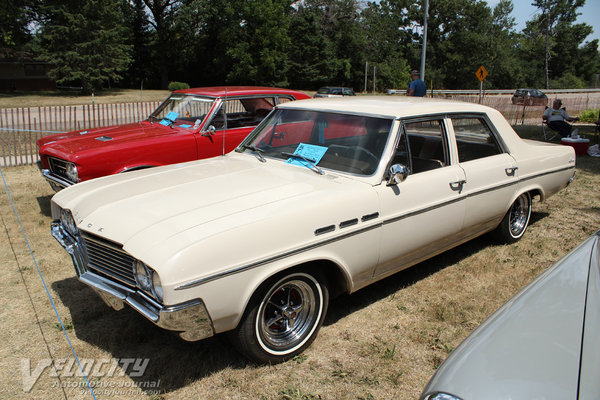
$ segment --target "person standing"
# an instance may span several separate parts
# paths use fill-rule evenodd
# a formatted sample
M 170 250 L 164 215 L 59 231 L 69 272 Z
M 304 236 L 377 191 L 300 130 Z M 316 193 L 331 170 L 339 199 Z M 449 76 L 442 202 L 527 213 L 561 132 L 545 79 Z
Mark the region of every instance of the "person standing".
M 416 70 L 412 70 L 411 75 L 412 80 L 409 84 L 407 91 L 407 95 L 410 96 L 421 97 L 425 96 L 426 92 L 426 86 L 423 80 L 420 79 L 420 73 Z

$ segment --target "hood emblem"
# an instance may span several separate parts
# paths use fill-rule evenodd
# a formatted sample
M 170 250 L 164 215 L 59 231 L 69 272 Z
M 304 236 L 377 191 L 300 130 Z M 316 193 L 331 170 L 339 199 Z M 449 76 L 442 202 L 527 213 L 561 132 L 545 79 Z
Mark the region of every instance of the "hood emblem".
M 100 137 L 94 139 L 104 142 L 105 142 L 113 140 L 113 138 L 108 136 L 104 136 Z

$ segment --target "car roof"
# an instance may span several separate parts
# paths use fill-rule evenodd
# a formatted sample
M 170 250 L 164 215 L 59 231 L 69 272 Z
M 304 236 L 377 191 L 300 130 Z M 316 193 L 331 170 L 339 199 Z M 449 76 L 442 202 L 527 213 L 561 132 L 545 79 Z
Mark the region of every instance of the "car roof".
M 294 94 L 303 93 L 298 91 L 289 89 L 271 87 L 251 86 L 216 86 L 212 87 L 205 87 L 177 90 L 172 93 L 178 93 L 191 94 L 214 97 L 236 96 L 247 95 L 278 94 Z
M 365 114 L 398 118 L 422 115 L 427 115 L 449 113 L 471 112 L 480 113 L 489 113 L 492 109 L 488 107 L 473 103 L 437 99 L 406 97 L 364 96 L 359 96 L 355 97 L 325 98 L 315 98 L 307 100 L 301 100 L 283 104 L 278 106 L 278 108 L 293 109 L 305 109 L 338 112 L 352 114 Z
M 324 87 L 320 87 L 319 90 L 324 89 L 352 89 L 349 87 L 333 86 L 322 86 Z

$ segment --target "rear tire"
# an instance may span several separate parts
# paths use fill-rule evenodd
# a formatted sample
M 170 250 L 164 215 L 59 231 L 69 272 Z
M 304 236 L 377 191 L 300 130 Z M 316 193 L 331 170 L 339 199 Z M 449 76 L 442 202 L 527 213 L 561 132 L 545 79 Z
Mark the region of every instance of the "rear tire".
M 531 212 L 531 204 L 532 202 L 530 193 L 523 193 L 513 203 L 500 224 L 493 233 L 498 240 L 504 243 L 513 243 L 519 240 L 524 235 L 529 223 Z
M 327 312 L 329 296 L 328 288 L 323 277 L 315 272 L 304 272 L 296 271 L 281 275 L 265 284 L 255 293 L 247 311 L 239 325 L 229 336 L 237 350 L 253 361 L 259 363 L 279 363 L 291 358 L 300 353 L 310 345 L 317 335 Z

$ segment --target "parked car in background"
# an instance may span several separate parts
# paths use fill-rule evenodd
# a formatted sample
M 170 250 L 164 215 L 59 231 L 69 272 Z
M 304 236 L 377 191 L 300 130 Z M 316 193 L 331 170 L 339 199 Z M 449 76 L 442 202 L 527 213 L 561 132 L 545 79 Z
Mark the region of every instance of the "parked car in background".
M 335 97 L 352 96 L 356 95 L 353 89 L 345 87 L 320 87 L 314 96 L 315 98 L 324 97 Z
M 236 348 L 257 362 L 279 362 L 300 353 L 314 340 L 327 312 L 329 297 L 345 292 L 350 293 L 489 231 L 504 243 L 518 241 L 527 230 L 533 198 L 543 200 L 566 186 L 574 177 L 575 155 L 572 147 L 522 140 L 498 111 L 477 104 L 398 97 L 357 97 L 306 100 L 281 104 L 233 151 L 225 156 L 106 177 L 78 184 L 57 193 L 52 200 L 52 234 L 72 256 L 78 279 L 96 290 L 109 305 L 120 310 L 126 303 L 160 327 L 177 332 L 185 340 L 196 340 L 227 331 Z
M 241 86 L 237 87 L 209 87 L 174 91 L 146 120 L 132 124 L 85 130 L 47 136 L 37 141 L 41 171 L 55 191 L 82 181 L 107 175 L 151 167 L 217 156 L 232 151 L 277 104 L 311 97 L 301 92 L 285 89 L 262 87 Z
M 527 400 L 531 399 L 582 400 L 598 399 L 600 391 L 600 310 L 600 231 L 580 245 L 545 272 L 510 300 L 489 318 L 455 349 L 437 371 L 423 392 L 421 400 L 473 400 L 502 399 Z
M 531 105 L 539 106 L 547 106 L 548 102 L 547 95 L 541 91 L 537 89 L 517 89 L 512 97 L 512 104 L 519 105 L 533 106 Z
M 387 95 L 402 94 L 406 94 L 406 89 L 402 90 L 398 89 L 387 89 L 386 92 Z

